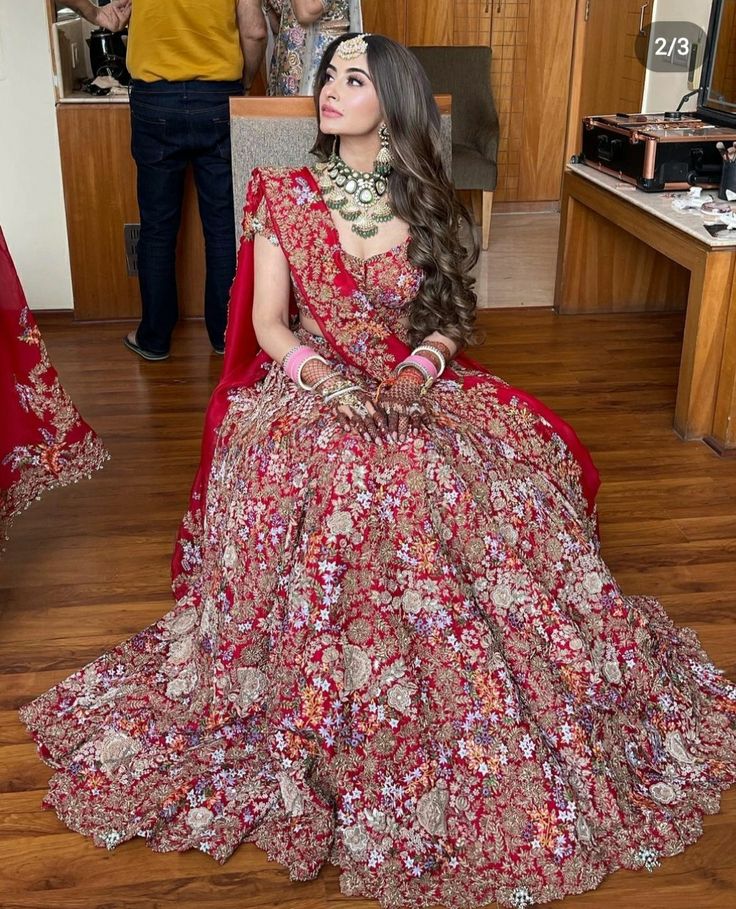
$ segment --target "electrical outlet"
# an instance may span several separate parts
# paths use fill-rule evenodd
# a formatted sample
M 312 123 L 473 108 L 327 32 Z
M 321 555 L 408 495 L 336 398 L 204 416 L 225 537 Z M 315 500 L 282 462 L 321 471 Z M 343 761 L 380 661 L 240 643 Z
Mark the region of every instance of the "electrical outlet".
M 137 256 L 137 245 L 140 232 L 140 223 L 132 223 L 130 224 L 124 224 L 124 244 L 127 272 L 128 276 L 134 277 L 138 275 Z

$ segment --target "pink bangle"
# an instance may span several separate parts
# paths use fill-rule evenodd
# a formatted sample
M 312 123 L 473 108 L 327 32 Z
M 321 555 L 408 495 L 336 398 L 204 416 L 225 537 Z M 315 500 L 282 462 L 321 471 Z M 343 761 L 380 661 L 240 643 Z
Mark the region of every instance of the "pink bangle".
M 308 346 L 302 345 L 289 351 L 282 362 L 284 370 L 289 378 L 297 385 L 300 368 L 311 357 L 316 356 L 316 352 Z
M 431 377 L 436 380 L 439 374 L 439 371 L 435 364 L 428 358 L 420 356 L 421 355 L 412 354 L 402 362 L 401 366 L 406 366 L 410 364 L 415 364 L 428 372 Z

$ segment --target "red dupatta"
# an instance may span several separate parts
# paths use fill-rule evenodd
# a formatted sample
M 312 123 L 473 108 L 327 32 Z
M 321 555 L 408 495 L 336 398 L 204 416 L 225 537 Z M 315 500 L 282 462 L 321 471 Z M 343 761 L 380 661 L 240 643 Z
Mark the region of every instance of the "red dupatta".
M 49 359 L 45 345 L 26 300 L 3 234 L 0 229 L 0 434 L 0 548 L 13 517 L 49 488 L 76 482 L 101 466 L 108 456 L 99 438 L 81 418 L 73 403 L 65 392 Z
M 230 394 L 235 388 L 250 387 L 264 377 L 270 358 L 258 345 L 252 321 L 254 282 L 254 222 L 259 205 L 265 199 L 272 227 L 288 262 L 291 275 L 303 301 L 331 347 L 344 360 L 379 382 L 412 352 L 382 319 L 381 311 L 362 293 L 343 261 L 339 235 L 310 168 L 292 169 L 254 169 L 248 186 L 236 275 L 231 291 L 223 372 L 206 414 L 200 467 L 194 484 L 190 508 L 203 504 L 219 426 L 227 410 Z M 483 382 L 493 383 L 498 399 L 505 403 L 518 402 L 545 419 L 569 447 L 581 467 L 582 483 L 591 513 L 599 483 L 598 473 L 588 452 L 570 426 L 536 398 L 493 377 L 487 369 L 462 353 L 455 361 L 478 374 L 461 376 L 448 367 L 442 378 L 458 381 L 467 390 Z M 177 573 L 179 558 L 175 555 L 173 572 Z

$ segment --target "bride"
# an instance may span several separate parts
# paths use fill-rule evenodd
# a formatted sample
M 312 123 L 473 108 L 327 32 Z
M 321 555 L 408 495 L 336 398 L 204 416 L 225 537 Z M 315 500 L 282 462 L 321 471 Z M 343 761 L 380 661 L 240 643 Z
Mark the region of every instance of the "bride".
M 224 862 L 242 841 L 253 841 L 298 879 L 313 878 L 327 861 L 339 866 L 344 894 L 375 897 L 385 906 L 480 906 L 493 901 L 518 909 L 596 887 L 615 868 L 652 868 L 699 837 L 703 814 L 718 811 L 720 792 L 736 780 L 736 689 L 711 664 L 692 631 L 675 627 L 656 600 L 624 596 L 599 555 L 594 502 L 599 478 L 588 454 L 569 426 L 537 400 L 490 374 L 461 353 L 472 339 L 475 301 L 469 270 L 477 256 L 466 211 L 457 201 L 439 158 L 439 116 L 426 78 L 409 51 L 382 36 L 348 34 L 330 44 L 318 71 L 316 167 L 254 172 L 248 190 L 237 276 L 232 290 L 224 373 L 208 410 L 201 464 L 174 557 L 175 608 L 167 616 L 27 705 L 21 714 L 55 772 L 47 800 L 66 824 L 109 848 L 141 835 L 155 851 L 199 849 Z

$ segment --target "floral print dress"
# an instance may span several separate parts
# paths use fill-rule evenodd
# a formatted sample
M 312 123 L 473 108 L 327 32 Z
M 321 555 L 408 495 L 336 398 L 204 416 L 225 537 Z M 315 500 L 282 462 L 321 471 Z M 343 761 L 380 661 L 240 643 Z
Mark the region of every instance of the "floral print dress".
M 601 558 L 583 451 L 565 424 L 533 399 L 461 357 L 428 395 L 429 425 L 400 445 L 381 447 L 346 434 L 319 398 L 296 389 L 279 367 L 258 353 L 248 380 L 222 384 L 223 410 L 182 528 L 174 578 L 176 605 L 168 615 L 22 708 L 22 717 L 55 771 L 46 802 L 66 824 L 110 849 L 139 835 L 156 851 L 200 849 L 223 863 L 242 842 L 255 842 L 299 880 L 315 877 L 324 863 L 339 865 L 344 894 L 373 897 L 386 907 L 477 907 L 493 902 L 520 909 L 590 889 L 618 867 L 652 869 L 700 837 L 703 814 L 717 812 L 721 791 L 736 781 L 736 688 L 713 666 L 692 631 L 675 627 L 655 599 L 624 594 Z M 324 339 L 296 329 L 337 371 L 373 390 L 406 337 L 404 316 L 421 280 L 406 243 L 365 261 L 346 255 L 310 171 L 264 171 L 251 182 L 228 334 L 227 375 L 249 330 L 246 299 L 255 233 L 263 233 L 285 250 L 295 287 L 295 327 L 300 310 L 322 323 Z
M 271 13 L 279 20 L 279 27 L 275 35 L 268 80 L 268 94 L 278 96 L 311 94 L 316 73 L 325 49 L 332 40 L 348 31 L 350 26 L 348 0 L 325 0 L 324 12 L 319 20 L 311 26 L 305 27 L 298 22 L 290 0 L 266 0 L 265 13 Z

